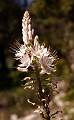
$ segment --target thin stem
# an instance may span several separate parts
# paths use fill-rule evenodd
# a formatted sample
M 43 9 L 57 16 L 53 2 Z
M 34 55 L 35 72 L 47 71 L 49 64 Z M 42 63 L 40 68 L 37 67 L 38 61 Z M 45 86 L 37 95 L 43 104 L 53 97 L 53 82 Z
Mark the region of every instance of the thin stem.
M 38 88 L 40 100 L 42 103 L 44 111 L 46 115 L 45 115 L 42 113 L 43 118 L 47 119 L 45 120 L 50 120 L 50 115 L 49 102 L 50 101 L 46 100 L 44 95 L 42 91 L 42 87 L 40 77 L 39 71 L 37 70 L 37 66 L 36 69 L 36 74 L 38 86 Z M 45 100 L 44 102 L 43 99 L 45 99 Z M 46 117 L 45 118 L 45 116 L 46 116 Z

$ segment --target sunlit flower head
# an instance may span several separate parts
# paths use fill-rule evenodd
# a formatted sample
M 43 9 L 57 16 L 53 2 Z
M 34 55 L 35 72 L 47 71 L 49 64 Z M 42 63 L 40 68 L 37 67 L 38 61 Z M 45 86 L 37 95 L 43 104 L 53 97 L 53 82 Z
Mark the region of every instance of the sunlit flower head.
M 19 50 L 17 50 L 15 55 L 17 60 L 19 60 L 21 64 L 19 64 L 17 69 L 21 71 L 28 71 L 29 66 L 31 66 L 32 62 L 32 61 L 36 60 L 33 58 L 37 58 L 37 65 L 39 62 L 39 67 L 41 68 L 41 72 L 39 73 L 43 74 L 47 73 L 45 74 L 50 74 L 50 73 L 55 71 L 55 67 L 54 63 L 55 59 L 53 55 L 52 57 L 50 50 L 47 49 L 44 45 L 40 45 L 38 41 L 38 37 L 37 34 L 34 38 L 34 34 L 33 30 L 34 31 L 31 26 L 31 19 L 27 10 L 24 14 L 22 22 L 22 28 L 23 40 L 24 44 L 20 46 Z

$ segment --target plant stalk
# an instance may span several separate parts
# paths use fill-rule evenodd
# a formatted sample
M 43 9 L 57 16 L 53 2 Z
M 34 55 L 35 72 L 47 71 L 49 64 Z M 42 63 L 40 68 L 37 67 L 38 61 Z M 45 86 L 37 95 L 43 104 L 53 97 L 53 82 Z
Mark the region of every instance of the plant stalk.
M 42 113 L 42 117 L 47 120 L 50 120 L 50 109 L 49 109 L 49 102 L 48 99 L 45 98 L 44 94 L 43 94 L 43 92 L 42 92 L 42 85 L 41 84 L 40 74 L 36 67 L 36 77 L 37 77 L 38 91 L 39 92 L 39 97 L 41 102 L 42 102 L 42 105 L 43 105 L 43 110 L 44 110 L 44 113 Z M 43 99 L 45 100 L 43 101 Z M 45 113 L 45 114 L 44 114 Z

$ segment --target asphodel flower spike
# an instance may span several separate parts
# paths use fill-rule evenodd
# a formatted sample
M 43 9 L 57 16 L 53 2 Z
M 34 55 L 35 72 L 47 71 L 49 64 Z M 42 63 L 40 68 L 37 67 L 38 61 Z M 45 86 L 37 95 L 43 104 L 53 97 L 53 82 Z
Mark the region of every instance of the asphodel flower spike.
M 22 30 L 23 40 L 24 44 L 28 44 L 30 40 L 32 40 L 33 29 L 31 29 L 31 19 L 27 10 L 24 14 L 22 21 Z
M 52 55 L 51 54 L 50 50 L 47 49 L 44 45 L 40 45 L 38 41 L 38 37 L 37 34 L 34 38 L 34 29 L 32 29 L 31 24 L 31 19 L 29 14 L 27 10 L 24 14 L 22 22 L 22 27 L 23 43 L 25 43 L 21 45 L 18 51 L 17 50 L 15 55 L 17 60 L 20 60 L 21 64 L 17 66 L 19 67 L 16 69 L 23 71 L 28 71 L 29 66 L 31 66 L 33 61 L 36 60 L 33 58 L 37 58 L 37 65 L 39 62 L 39 66 L 41 69 L 40 73 L 43 74 L 50 74 L 50 73 L 55 71 L 55 65 L 53 64 L 55 60 L 55 57 Z

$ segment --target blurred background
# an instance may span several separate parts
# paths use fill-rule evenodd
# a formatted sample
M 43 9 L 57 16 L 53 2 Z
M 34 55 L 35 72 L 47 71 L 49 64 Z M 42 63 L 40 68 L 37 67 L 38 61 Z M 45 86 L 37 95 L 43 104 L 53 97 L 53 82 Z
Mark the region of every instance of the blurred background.
M 50 45 L 51 48 L 57 52 L 57 55 L 59 59 L 57 65 L 57 69 L 56 74 L 54 79 L 58 81 L 59 81 L 59 96 L 63 95 L 62 101 L 60 101 L 60 106 L 63 107 L 64 116 L 64 120 L 74 120 L 74 0 L 0 0 L 0 120 L 18 120 L 17 117 L 21 119 L 19 120 L 23 120 L 22 117 L 23 115 L 24 117 L 27 112 L 27 111 L 31 111 L 32 108 L 33 110 L 33 106 L 29 105 L 26 101 L 27 96 L 30 96 L 30 98 L 35 98 L 33 99 L 37 100 L 33 93 L 29 93 L 24 91 L 24 87 L 21 85 L 26 84 L 20 81 L 26 76 L 26 73 L 23 73 L 16 70 L 16 68 L 18 64 L 14 58 L 14 54 L 13 56 L 9 48 L 10 44 L 14 44 L 16 40 L 21 42 L 22 40 L 22 25 L 21 27 L 22 22 L 22 18 L 25 11 L 25 10 L 29 10 L 32 20 L 33 26 L 35 30 L 35 33 L 38 34 L 39 38 L 39 42 L 41 43 L 45 42 L 47 47 Z M 33 120 L 34 119 L 24 118 L 24 120 Z

